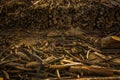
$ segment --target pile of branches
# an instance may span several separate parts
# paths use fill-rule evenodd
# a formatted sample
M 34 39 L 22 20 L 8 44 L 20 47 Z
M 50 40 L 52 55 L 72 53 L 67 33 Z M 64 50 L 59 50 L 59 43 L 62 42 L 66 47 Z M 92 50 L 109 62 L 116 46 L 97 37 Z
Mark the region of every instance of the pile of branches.
M 111 35 L 119 35 L 120 27 L 120 6 L 120 1 L 118 0 L 97 0 L 99 1 L 93 0 L 56 0 L 58 1 L 50 0 L 9 0 L 1 0 L 0 3 L 0 27 L 3 28 L 18 28 L 16 27 L 28 28 L 45 29 L 51 28 L 64 29 L 68 29 L 71 27 L 79 27 L 85 30 L 90 32 L 91 31 L 98 34 L 101 33 L 106 36 L 106 35 L 110 34 Z
M 63 36 L 65 37 L 59 36 L 50 36 L 50 35 L 46 37 L 45 36 L 40 38 L 38 42 L 31 45 L 31 44 L 21 43 L 21 42 L 16 44 L 6 45 L 8 46 L 1 50 L 0 55 L 0 77 L 4 77 L 5 80 L 17 79 L 22 80 L 39 79 L 64 79 L 79 79 L 79 78 L 84 80 L 85 79 L 102 79 L 106 80 L 111 79 L 120 79 L 120 57 L 119 52 L 114 51 L 114 54 L 102 52 L 94 48 L 89 44 L 85 43 L 84 40 L 74 36 Z M 108 40 L 110 39 L 105 38 L 104 41 Z M 119 41 L 116 41 L 120 43 L 120 38 Z M 115 39 L 116 37 L 112 38 Z M 105 47 L 107 46 L 102 45 Z M 4 42 L 3 45 L 4 47 Z M 32 43 L 32 39 L 31 42 Z

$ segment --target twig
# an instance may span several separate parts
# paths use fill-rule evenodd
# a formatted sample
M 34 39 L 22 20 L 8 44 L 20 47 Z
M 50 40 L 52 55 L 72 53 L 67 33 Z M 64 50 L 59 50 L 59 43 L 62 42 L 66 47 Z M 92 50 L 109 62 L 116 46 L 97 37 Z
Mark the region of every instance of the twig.
M 86 57 L 88 60 L 89 56 L 91 50 L 88 50 L 87 53 Z
M 57 69 L 61 69 L 69 67 L 75 65 L 84 65 L 81 63 L 72 63 L 68 64 L 58 65 L 50 65 L 49 68 Z
M 4 61 L 0 62 L 0 65 L 3 65 L 10 62 L 18 61 L 20 59 L 12 59 L 14 60 Z
M 84 66 L 72 66 L 70 67 L 70 71 L 75 72 L 79 72 L 79 73 L 83 72 L 85 74 L 89 74 L 87 75 L 93 74 L 101 76 L 111 76 L 115 73 L 112 72 L 114 71 L 108 68 L 99 67 L 93 66 L 88 66 L 82 65 Z
M 120 55 L 113 57 L 109 59 L 101 61 L 102 62 L 108 62 L 112 60 L 120 57 Z
M 61 60 L 65 57 L 63 56 L 62 56 L 58 58 L 52 56 L 48 58 L 48 61 L 47 59 L 45 60 L 44 60 L 43 64 L 47 65 L 48 64 Z
M 37 55 L 32 53 L 30 50 L 24 49 L 23 49 L 25 53 L 29 55 L 41 63 L 41 66 L 43 64 L 43 60 Z
M 2 72 L 4 75 L 4 79 L 6 80 L 10 80 L 10 76 L 9 75 L 6 71 L 2 70 Z
M 15 68 L 19 70 L 28 71 L 35 71 L 31 68 L 27 68 L 19 66 L 12 66 Z
M 93 47 L 90 45 L 86 43 L 79 43 L 80 46 L 86 47 L 92 50 L 93 51 L 101 53 L 103 52 L 99 50 L 98 49 Z
M 42 56 L 45 55 L 42 51 L 35 49 L 35 47 L 31 46 L 30 46 L 32 50 Z
M 43 1 L 41 0 L 39 0 L 35 2 L 34 1 L 33 5 L 39 5 L 37 4 Z
M 25 67 L 30 68 L 35 68 L 40 67 L 40 63 L 36 61 L 32 61 L 34 62 L 28 62 L 25 66 Z
M 78 61 L 80 61 L 80 59 L 76 57 L 71 54 L 70 54 L 68 50 L 64 50 L 66 54 L 67 54 L 75 60 Z
M 106 59 L 106 55 L 105 57 L 104 55 L 97 52 L 94 52 L 94 54 L 105 60 Z
M 11 46 L 10 46 L 5 49 L 0 53 L 0 57 L 8 50 L 9 50 Z
M 56 69 L 56 73 L 58 78 L 61 78 L 59 71 L 59 69 Z
M 8 62 L 10 63 L 6 63 L 5 66 L 19 66 L 23 67 L 25 65 L 23 64 L 22 64 L 14 62 Z
M 0 60 L 3 61 L 13 55 L 12 54 L 11 52 L 10 54 L 9 54 Z

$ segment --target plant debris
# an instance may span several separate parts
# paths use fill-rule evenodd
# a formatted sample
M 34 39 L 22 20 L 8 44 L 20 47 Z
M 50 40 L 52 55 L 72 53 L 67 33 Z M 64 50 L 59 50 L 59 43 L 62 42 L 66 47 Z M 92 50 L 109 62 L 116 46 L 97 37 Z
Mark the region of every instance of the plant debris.
M 37 38 L 30 39 L 32 40 L 24 42 L 23 40 L 19 41 L 16 43 L 9 43 L 9 45 L 7 49 L 3 48 L 1 51 L 2 53 L 0 56 L 0 65 L 1 65 L 0 69 L 5 72 L 0 74 L 6 76 L 5 78 L 16 79 L 18 78 L 23 79 L 39 78 L 42 79 L 49 78 L 53 78 L 64 79 L 64 77 L 68 77 L 72 79 L 78 78 L 83 78 L 83 79 L 87 77 L 112 77 L 116 76 L 115 80 L 116 79 L 117 79 L 120 74 L 120 67 L 119 69 L 120 63 L 120 57 L 118 52 L 117 54 L 115 50 L 114 49 L 114 54 L 106 53 L 102 51 L 102 48 L 94 47 L 90 44 L 80 37 L 68 35 L 67 36 L 63 34 L 62 36 L 56 36 L 52 35 L 48 37 L 49 36 L 38 36 L 40 37 L 38 41 L 34 42 L 31 42 Z M 28 39 L 33 36 L 35 35 L 31 34 L 29 35 L 31 35 Z
M 97 0 L 99 1 L 93 0 L 56 0 L 58 1 L 52 0 L 1 0 L 0 3 L 0 61 L 0 77 L 2 77 L 6 80 L 18 79 L 22 80 L 22 79 L 26 80 L 45 79 L 74 79 L 106 79 L 104 80 L 113 79 L 120 79 L 120 50 L 120 0 Z

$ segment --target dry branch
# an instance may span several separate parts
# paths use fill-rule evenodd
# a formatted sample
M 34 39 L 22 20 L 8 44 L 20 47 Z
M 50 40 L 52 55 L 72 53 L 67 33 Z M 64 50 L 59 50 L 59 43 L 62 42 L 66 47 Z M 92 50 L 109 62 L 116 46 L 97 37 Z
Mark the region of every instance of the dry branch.
M 75 72 L 82 73 L 83 71 L 83 75 L 90 75 L 90 74 L 102 76 L 112 76 L 114 74 L 113 71 L 107 68 L 98 67 L 86 66 L 71 66 L 70 69 L 71 72 Z
M 104 48 L 120 48 L 120 37 L 114 36 L 108 36 L 110 37 L 106 37 L 101 40 L 101 47 Z

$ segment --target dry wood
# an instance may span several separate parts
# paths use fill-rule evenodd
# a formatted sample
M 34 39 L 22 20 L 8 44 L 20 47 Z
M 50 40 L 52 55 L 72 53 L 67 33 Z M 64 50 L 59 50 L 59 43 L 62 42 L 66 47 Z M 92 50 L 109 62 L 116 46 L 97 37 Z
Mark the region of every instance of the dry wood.
M 66 63 L 79 63 L 77 62 L 76 62 L 68 60 L 63 59 L 61 62 Z
M 115 56 L 111 58 L 101 61 L 104 62 L 108 62 L 110 61 L 117 62 L 113 60 L 118 58 L 118 62 L 119 61 L 120 55 L 117 56 Z
M 114 54 L 112 53 L 119 54 L 120 53 L 120 49 L 101 49 L 102 53 L 106 53 L 107 54 L 111 53 Z
M 76 79 L 65 79 L 65 80 L 119 80 L 120 78 L 119 76 L 115 76 L 115 77 L 90 77 L 90 78 L 76 78 Z M 64 79 L 64 78 L 63 79 Z
M 9 48 L 10 50 L 11 45 L 10 47 L 8 47 L 1 52 L 0 55 L 1 57 Z
M 40 63 L 35 61 L 33 62 L 29 62 L 24 66 L 28 68 L 33 68 L 40 67 Z
M 64 57 L 65 56 L 58 57 L 52 56 L 48 58 L 43 61 L 43 64 L 46 65 L 53 63 L 54 63 L 63 59 Z
M 4 74 L 4 79 L 6 80 L 10 80 L 10 76 L 9 75 L 6 71 L 2 70 L 3 76 Z
M 5 66 L 19 66 L 23 67 L 25 65 L 23 64 L 22 64 L 14 62 L 8 62 L 10 63 L 6 63 Z
M 4 61 L 0 62 L 0 65 L 3 65 L 10 62 L 18 61 L 20 59 L 12 59 L 14 60 Z
M 23 71 L 20 70 L 7 70 L 8 73 L 19 73 Z
M 81 63 L 70 63 L 72 64 L 68 64 L 58 65 L 50 65 L 49 68 L 58 69 L 62 69 L 67 68 L 74 65 L 84 65 Z
M 58 78 L 61 78 L 60 73 L 58 69 L 56 69 L 56 73 Z
M 120 48 L 120 37 L 114 36 L 108 36 L 110 37 L 106 37 L 101 40 L 101 47 L 104 48 Z
M 93 53 L 103 59 L 104 59 L 108 58 L 104 55 L 97 52 L 95 52 Z
M 120 78 L 119 76 L 114 76 L 116 77 L 94 77 L 82 78 L 73 78 L 75 79 L 68 77 L 61 77 L 62 80 L 119 80 Z M 50 80 L 59 80 L 59 78 L 50 78 L 42 79 L 36 78 L 32 78 L 32 80 L 47 80 L 45 79 Z
M 87 47 L 93 51 L 101 53 L 102 51 L 98 49 L 96 48 L 98 47 L 95 48 L 91 45 L 87 43 L 80 43 L 78 44 L 84 47 Z
M 33 71 L 33 69 L 31 68 L 27 68 L 19 66 L 15 66 L 13 67 L 19 70 L 28 71 Z
M 8 58 L 12 56 L 14 54 L 12 53 L 9 54 L 1 59 L 1 61 L 3 61 Z
M 102 76 L 112 76 L 114 74 L 113 71 L 107 68 L 98 67 L 88 66 L 71 66 L 70 69 L 71 72 L 76 72 L 81 73 L 82 71 L 84 75 L 88 75 L 92 74 Z
M 45 54 L 41 51 L 36 49 L 35 47 L 31 46 L 30 46 L 32 50 L 36 52 L 38 54 L 42 56 Z
M 30 60 L 30 58 L 24 53 L 20 52 L 16 52 L 15 55 L 20 57 L 25 60 Z
M 30 50 L 24 49 L 24 52 L 30 56 L 34 59 L 35 59 L 41 63 L 42 65 L 43 61 L 40 56 L 37 55 L 31 52 Z
M 51 56 L 49 57 L 46 59 L 45 59 L 43 63 L 46 64 L 48 64 L 54 61 L 56 58 L 55 56 Z
M 97 79 L 95 80 L 102 79 L 120 79 L 118 76 L 120 76 L 120 60 L 119 58 L 120 48 L 119 44 L 120 40 L 119 38 L 120 34 L 120 0 L 1 0 L 0 3 L 0 70 L 6 71 L 9 75 L 11 79 L 17 80 L 31 80 L 30 78 L 35 77 L 42 80 L 46 79 L 51 80 L 55 79 L 58 80 L 63 79 L 68 80 L 76 78 L 85 80 L 86 79 Z M 99 77 L 101 76 L 116 76 L 114 77 Z M 106 53 L 115 53 L 113 54 L 104 54 Z M 12 61 L 17 58 L 18 60 Z M 2 74 L 0 72 L 0 77 Z M 101 48 L 102 45 L 102 50 Z

